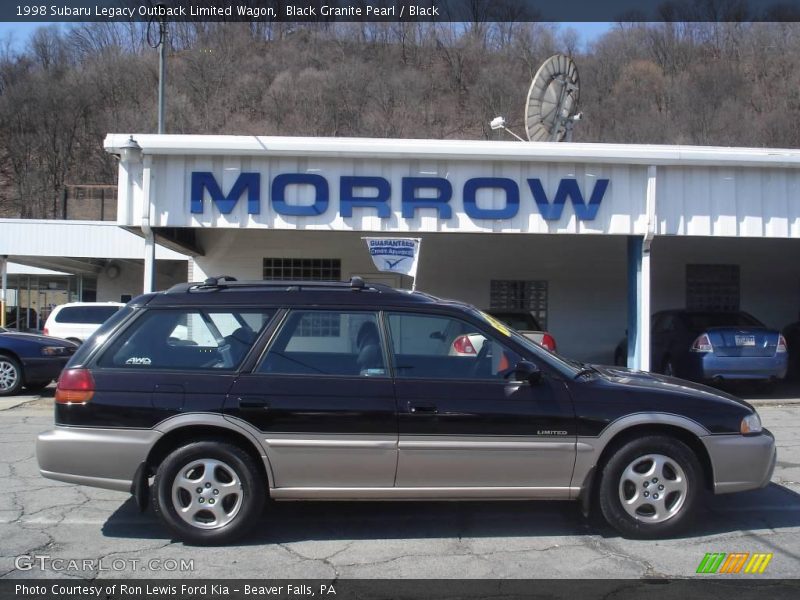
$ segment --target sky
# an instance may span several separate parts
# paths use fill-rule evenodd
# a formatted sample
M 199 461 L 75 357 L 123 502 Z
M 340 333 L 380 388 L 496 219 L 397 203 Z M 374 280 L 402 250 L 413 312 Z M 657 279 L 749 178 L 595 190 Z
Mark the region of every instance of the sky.
M 9 34 L 12 36 L 12 42 L 15 49 L 22 49 L 32 33 L 39 27 L 49 25 L 52 23 L 10 22 L 0 22 L 0 41 L 4 40 Z M 580 33 L 581 41 L 584 46 L 612 28 L 613 23 L 601 22 L 572 22 L 568 23 L 560 23 L 561 28 L 564 29 L 571 27 Z

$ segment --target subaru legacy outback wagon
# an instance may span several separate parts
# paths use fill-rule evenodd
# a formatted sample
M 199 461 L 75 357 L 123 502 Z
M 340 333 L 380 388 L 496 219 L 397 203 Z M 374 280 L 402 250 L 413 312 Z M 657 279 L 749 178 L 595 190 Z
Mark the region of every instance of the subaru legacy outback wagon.
M 38 436 L 37 453 L 41 473 L 50 479 L 131 492 L 143 508 L 149 503 L 175 536 L 192 543 L 224 543 L 252 530 L 267 500 L 351 500 L 576 499 L 586 512 L 596 506 L 611 525 L 626 536 L 651 537 L 670 535 L 687 524 L 707 490 L 720 494 L 764 487 L 770 480 L 776 458 L 774 439 L 750 405 L 723 392 L 670 377 L 618 368 L 587 365 L 561 358 L 470 305 L 362 282 L 241 282 L 223 276 L 136 298 L 112 317 L 76 352 L 59 379 L 55 400 L 55 429 Z M 484 337 L 479 351 L 469 357 L 451 354 L 452 341 L 465 335 Z

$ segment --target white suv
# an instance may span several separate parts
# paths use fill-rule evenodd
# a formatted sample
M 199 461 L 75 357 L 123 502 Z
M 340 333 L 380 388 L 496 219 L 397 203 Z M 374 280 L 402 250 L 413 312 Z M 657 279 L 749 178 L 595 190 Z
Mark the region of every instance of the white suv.
M 48 317 L 43 330 L 44 334 L 80 343 L 87 339 L 99 326 L 118 311 L 125 304 L 114 302 L 76 302 L 56 306 Z

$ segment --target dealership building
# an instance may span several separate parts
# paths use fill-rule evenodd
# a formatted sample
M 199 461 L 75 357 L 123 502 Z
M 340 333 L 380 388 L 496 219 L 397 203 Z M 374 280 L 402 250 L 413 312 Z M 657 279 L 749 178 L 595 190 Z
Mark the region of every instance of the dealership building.
M 650 316 L 655 311 L 674 308 L 745 310 L 776 329 L 796 320 L 800 306 L 800 151 L 790 150 L 670 146 L 476 141 L 113 134 L 105 139 L 106 150 L 119 156 L 117 225 L 145 235 L 144 284 L 147 290 L 158 267 L 154 249 L 165 247 L 188 257 L 188 276 L 192 281 L 223 273 L 241 279 L 345 279 L 354 276 L 408 288 L 412 281 L 403 275 L 376 271 L 363 236 L 421 237 L 417 289 L 444 297 L 461 299 L 483 308 L 529 309 L 554 336 L 562 353 L 582 360 L 611 363 L 617 343 L 630 331 L 629 365 L 659 369 L 649 362 Z

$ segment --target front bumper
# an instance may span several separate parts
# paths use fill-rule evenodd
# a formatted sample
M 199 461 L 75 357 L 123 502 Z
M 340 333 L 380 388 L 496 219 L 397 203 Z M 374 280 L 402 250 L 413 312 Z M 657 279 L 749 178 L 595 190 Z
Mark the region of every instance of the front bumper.
M 137 468 L 146 458 L 150 450 L 162 434 L 154 430 L 122 429 L 107 429 L 57 426 L 54 430 L 40 434 L 37 439 L 36 454 L 41 475 L 54 480 L 120 491 L 130 492 Z
M 750 436 L 737 434 L 711 435 L 700 438 L 709 454 L 713 472 L 714 494 L 722 494 L 763 488 L 770 483 L 777 459 L 774 436 L 764 428 L 761 434 Z
M 58 378 L 61 372 L 71 357 L 66 355 L 65 357 L 54 357 L 26 358 L 22 360 L 26 382 L 50 381 Z

